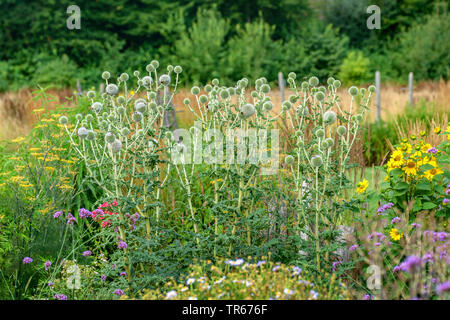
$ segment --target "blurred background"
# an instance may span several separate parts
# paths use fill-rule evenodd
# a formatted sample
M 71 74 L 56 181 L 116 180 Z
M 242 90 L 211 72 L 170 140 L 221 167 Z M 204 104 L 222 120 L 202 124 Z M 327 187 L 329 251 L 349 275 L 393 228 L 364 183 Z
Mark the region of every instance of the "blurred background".
M 182 66 L 181 91 L 175 103 L 176 107 L 183 108 L 182 100 L 189 94 L 188 86 L 205 84 L 216 76 L 225 85 L 231 85 L 244 76 L 253 81 L 263 75 L 274 87 L 272 94 L 281 105 L 278 76 L 280 72 L 286 77 L 288 72 L 295 71 L 299 80 L 315 75 L 324 81 L 331 75 L 343 82 L 342 93 L 350 85 L 366 86 L 374 83 L 375 71 L 381 72 L 381 121 L 376 121 L 376 107 L 372 108 L 367 122 L 372 135 L 365 138 L 370 149 L 386 147 L 384 139 L 396 140 L 395 117 L 412 127 L 417 120 L 422 121 L 421 126 L 428 127 L 432 118 L 446 127 L 444 116 L 448 114 L 450 97 L 449 71 L 450 59 L 450 21 L 448 13 L 449 0 L 216 0 L 31 0 L 1 0 L 0 6 L 0 139 L 11 139 L 28 133 L 34 122 L 32 110 L 40 105 L 31 94 L 37 85 L 49 87 L 55 98 L 54 105 L 61 104 L 77 90 L 85 91 L 92 88 L 99 89 L 101 71 L 108 70 L 115 77 L 124 72 L 142 71 L 151 60 L 157 59 L 163 68 L 169 64 Z M 81 20 L 80 30 L 67 28 L 68 7 L 74 4 L 80 8 Z M 367 29 L 367 19 L 372 15 L 366 11 L 370 5 L 377 5 L 381 11 L 381 29 Z M 409 72 L 414 72 L 414 110 L 405 107 L 410 103 L 407 87 Z M 381 150 L 378 155 L 366 155 L 366 163 L 376 163 L 382 160 Z M 184 117 L 181 111 L 177 116 Z

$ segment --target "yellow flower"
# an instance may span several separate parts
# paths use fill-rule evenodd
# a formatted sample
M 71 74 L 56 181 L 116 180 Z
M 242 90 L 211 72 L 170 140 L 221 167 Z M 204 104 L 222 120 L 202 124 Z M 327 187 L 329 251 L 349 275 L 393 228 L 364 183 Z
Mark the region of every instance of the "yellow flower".
M 43 108 L 38 108 L 40 109 L 35 109 L 31 112 L 35 113 L 39 113 L 45 111 L 45 109 Z
M 421 132 L 420 130 L 420 136 L 423 137 L 426 135 L 426 131 L 422 130 Z
M 130 91 L 130 95 L 134 95 L 135 92 L 132 90 Z
M 446 131 L 448 134 L 447 135 L 447 139 L 450 140 L 450 126 L 448 126 Z
M 364 180 L 358 183 L 356 190 L 359 193 L 364 193 L 366 190 L 369 184 L 368 180 L 364 179 Z
M 391 156 L 391 161 L 392 161 L 390 166 L 393 167 L 397 168 L 404 164 L 405 160 L 404 162 L 403 154 L 401 151 L 397 150 L 395 150 Z
M 404 166 L 403 170 L 408 176 L 411 175 L 416 175 L 417 173 L 418 166 L 417 165 L 413 160 L 408 160 L 405 167 Z
M 25 140 L 25 138 L 23 137 L 19 137 L 11 141 L 14 143 L 19 143 Z
M 399 232 L 399 230 L 395 228 L 392 228 L 390 231 L 390 237 L 395 241 L 396 241 L 400 240 L 403 236 L 403 232 Z
M 434 177 L 435 175 L 442 174 L 443 172 L 440 168 L 436 167 L 427 171 L 425 171 L 425 176 L 430 182 Z
M 441 128 L 440 127 L 436 127 L 434 130 L 435 133 L 438 134 L 441 132 Z
M 429 144 L 423 144 L 421 147 L 421 152 L 426 153 L 427 153 L 428 150 L 432 148 L 433 147 Z
M 402 151 L 407 153 L 411 153 L 412 148 L 411 144 L 407 143 L 402 143 L 400 149 Z

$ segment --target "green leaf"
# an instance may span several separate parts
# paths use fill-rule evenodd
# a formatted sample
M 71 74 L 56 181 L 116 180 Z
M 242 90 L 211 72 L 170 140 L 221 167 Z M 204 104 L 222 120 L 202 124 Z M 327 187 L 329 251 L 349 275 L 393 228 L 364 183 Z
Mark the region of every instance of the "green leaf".
M 425 202 L 422 207 L 423 207 L 424 210 L 429 210 L 434 208 L 438 206 L 434 203 L 430 202 Z

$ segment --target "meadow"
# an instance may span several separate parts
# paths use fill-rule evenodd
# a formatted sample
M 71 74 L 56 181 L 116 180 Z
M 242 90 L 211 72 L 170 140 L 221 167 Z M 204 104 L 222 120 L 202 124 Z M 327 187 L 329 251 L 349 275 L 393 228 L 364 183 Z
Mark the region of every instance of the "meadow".
M 224 86 L 216 77 L 203 86 L 178 88 L 184 71 L 181 66 L 163 66 L 154 59 L 142 72 L 114 74 L 104 71 L 98 81 L 104 81 L 105 93 L 91 88 L 80 95 L 71 91 L 40 88 L 0 94 L 1 129 L 0 182 L 0 297 L 4 299 L 345 299 L 449 299 L 448 263 L 450 173 L 449 82 L 427 82 L 416 84 L 414 108 L 408 106 L 408 94 L 399 84 L 382 85 L 382 122 L 375 121 L 374 96 L 377 90 L 373 85 L 344 87 L 339 80 L 331 77 L 321 81 L 315 76 L 304 78 L 292 72 L 288 74 L 285 101 L 281 101 L 280 92 L 263 77 L 253 82 L 244 77 L 232 86 Z M 172 130 L 163 119 L 174 107 L 179 130 Z

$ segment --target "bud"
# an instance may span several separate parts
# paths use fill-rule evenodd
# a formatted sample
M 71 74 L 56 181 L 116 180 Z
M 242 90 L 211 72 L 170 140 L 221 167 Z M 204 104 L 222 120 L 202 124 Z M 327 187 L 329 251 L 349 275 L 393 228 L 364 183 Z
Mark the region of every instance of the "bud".
M 292 155 L 287 155 L 285 158 L 285 162 L 288 166 L 289 165 L 293 164 L 295 159 L 294 158 Z
M 151 64 L 148 64 L 146 67 L 146 71 L 150 73 L 153 71 L 154 71 L 155 67 Z
M 157 69 L 159 66 L 159 62 L 156 60 L 152 60 L 150 64 L 155 68 L 153 69 Z
M 96 139 L 97 137 L 97 133 L 95 131 L 91 130 L 90 131 L 89 129 L 88 134 L 86 138 L 87 140 L 92 141 Z
M 120 80 L 123 81 L 128 81 L 129 79 L 129 75 L 126 73 L 122 73 L 120 76 Z
M 118 96 L 117 99 L 118 104 L 124 104 L 126 101 L 125 97 L 123 96 Z
M 334 140 L 332 138 L 329 138 L 325 139 L 325 142 L 328 148 L 330 148 L 334 146 Z
M 199 98 L 199 102 L 202 104 L 206 104 L 208 101 L 208 97 L 205 95 L 201 95 Z
M 200 92 L 200 88 L 196 86 L 195 86 L 191 88 L 191 93 L 194 95 L 198 95 Z
M 109 84 L 107 85 L 105 90 L 107 94 L 112 95 L 116 95 L 118 93 L 118 89 L 117 85 L 113 84 Z
M 93 118 L 92 114 L 87 114 L 85 118 L 87 122 L 90 122 L 94 119 Z
M 171 79 L 169 75 L 165 74 L 164 74 L 160 76 L 159 81 L 163 86 L 168 86 L 170 83 Z
M 287 101 L 285 101 L 282 105 L 282 110 L 286 111 L 290 109 L 292 106 L 291 102 Z
M 94 98 L 96 94 L 95 91 L 91 91 L 93 90 L 87 92 L 87 97 L 93 99 Z
M 225 90 L 221 90 L 220 93 L 220 97 L 223 99 L 227 99 L 229 97 L 229 93 L 228 91 L 224 89 Z
M 88 133 L 88 130 L 84 127 L 80 127 L 77 132 L 78 136 L 83 139 L 87 137 Z
M 372 86 L 369 86 L 368 90 L 370 91 L 368 92 L 375 93 L 376 91 L 376 87 L 374 85 L 370 85 Z
M 263 104 L 263 108 L 265 111 L 269 111 L 273 109 L 273 105 L 272 102 L 268 101 Z
M 266 94 L 268 94 L 270 91 L 270 86 L 267 84 L 263 84 L 261 87 L 261 91 Z
M 108 71 L 104 71 L 101 76 L 104 80 L 108 80 L 110 77 L 110 73 Z
M 76 118 L 77 121 L 81 121 L 83 117 L 81 114 L 76 114 L 75 118 Z
M 59 119 L 59 123 L 63 125 L 67 124 L 68 122 L 68 120 L 67 116 L 61 116 Z
M 136 101 L 135 106 L 135 110 L 141 113 L 144 113 L 146 111 L 147 105 L 145 102 L 141 101 Z
M 250 117 L 255 113 L 255 109 L 253 105 L 248 103 L 248 104 L 243 105 L 241 108 L 241 116 L 245 119 L 246 119 Z
M 290 72 L 288 75 L 288 78 L 294 79 L 295 81 L 296 77 L 296 74 L 294 72 Z
M 171 73 L 173 70 L 173 66 L 172 65 L 168 65 L 167 68 L 168 73 Z
M 339 80 L 335 80 L 333 83 L 333 85 L 335 88 L 339 88 L 341 86 L 341 82 Z
M 353 87 L 350 87 L 348 91 L 350 95 L 355 96 L 358 94 L 358 88 L 355 86 L 351 86 Z
M 358 114 L 355 116 L 355 120 L 358 122 L 360 122 L 364 119 L 363 118 L 362 114 Z
M 135 70 L 133 73 L 133 74 L 135 77 L 139 77 L 140 73 L 138 70 Z
M 341 126 L 338 127 L 337 130 L 338 135 L 341 136 L 345 135 L 347 131 L 346 127 L 345 127 L 341 125 Z
M 306 90 L 309 86 L 308 82 L 304 81 L 303 81 L 301 85 L 302 89 Z
M 143 118 L 143 114 L 141 112 L 137 112 L 137 111 L 133 113 L 132 116 L 132 120 L 136 122 L 141 122 Z
M 218 86 L 219 84 L 219 80 L 216 78 L 212 80 L 212 84 L 215 86 Z
M 315 94 L 315 98 L 319 101 L 323 101 L 325 97 L 324 93 L 320 91 Z
M 111 145 L 112 151 L 113 153 L 117 153 L 121 151 L 122 147 L 122 142 L 120 140 L 116 139 L 115 139 L 113 143 Z
M 176 66 L 174 67 L 174 71 L 176 74 L 180 74 L 182 71 L 182 67 L 180 66 Z
M 337 117 L 335 112 L 331 110 L 329 110 L 325 112 L 323 116 L 323 121 L 327 124 L 333 124 L 336 120 Z
M 113 143 L 115 140 L 116 139 L 114 134 L 111 132 L 107 132 L 105 135 L 105 141 L 108 143 Z
M 323 162 L 322 157 L 319 155 L 314 155 L 311 159 L 311 163 L 313 167 L 318 167 L 322 166 Z
M 319 84 L 319 80 L 316 76 L 312 76 L 309 80 L 308 83 L 309 81 L 309 85 L 314 87 L 318 85 Z
M 325 135 L 325 133 L 323 129 L 317 129 L 315 133 L 315 135 L 319 138 L 323 138 Z
M 210 84 L 206 84 L 208 85 L 205 85 L 204 90 L 208 93 L 210 93 L 212 90 L 213 89 L 211 85 Z
M 191 104 L 190 103 L 190 99 L 186 98 L 184 100 L 184 104 L 187 105 Z
M 327 80 L 327 84 L 331 86 L 332 86 L 335 80 L 333 77 L 329 77 Z
M 121 132 L 124 137 L 125 135 L 125 137 L 129 135 L 130 131 L 127 127 L 124 127 Z

